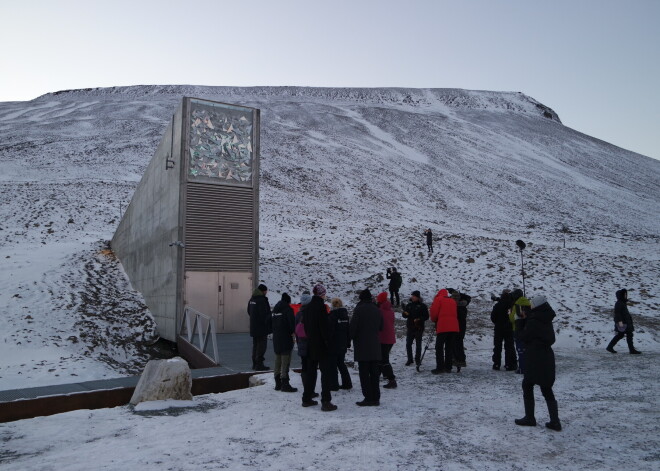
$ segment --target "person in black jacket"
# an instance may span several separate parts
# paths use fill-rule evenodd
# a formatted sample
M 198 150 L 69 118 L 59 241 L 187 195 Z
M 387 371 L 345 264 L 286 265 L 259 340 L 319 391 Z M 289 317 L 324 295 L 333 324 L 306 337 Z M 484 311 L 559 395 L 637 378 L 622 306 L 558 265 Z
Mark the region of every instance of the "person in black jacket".
M 258 371 L 266 371 L 271 368 L 264 364 L 267 345 L 267 336 L 272 332 L 271 315 L 271 310 L 267 295 L 268 288 L 261 283 L 254 291 L 252 296 L 249 301 L 247 311 L 250 318 L 250 335 L 253 339 L 252 358 L 252 369 Z
M 515 371 L 517 368 L 517 360 L 514 343 L 513 332 L 513 327 L 509 318 L 509 310 L 512 306 L 512 300 L 509 290 L 504 290 L 501 296 L 496 298 L 496 303 L 493 307 L 491 314 L 491 320 L 494 325 L 494 347 L 492 359 L 494 370 L 499 370 L 501 365 L 502 343 L 504 343 L 505 357 L 505 371 Z
M 383 319 L 379 309 L 374 303 L 370 291 L 366 289 L 359 294 L 359 301 L 354 310 L 349 326 L 351 338 L 354 342 L 354 352 L 355 360 L 358 364 L 361 387 L 364 399 L 355 403 L 359 406 L 380 406 L 380 390 L 379 386 L 381 351 L 379 333 L 383 327 Z
M 390 303 L 394 306 L 398 307 L 400 304 L 399 291 L 401 287 L 402 283 L 402 277 L 395 267 L 387 268 L 386 278 L 390 280 L 388 286 L 389 291 L 390 295 Z
M 519 338 L 525 344 L 525 361 L 526 365 L 522 384 L 525 414 L 523 418 L 514 420 L 517 425 L 526 426 L 536 426 L 535 416 L 534 385 L 539 385 L 546 402 L 550 419 L 545 425 L 552 430 L 561 431 L 561 425 L 558 414 L 558 406 L 552 388 L 555 381 L 555 362 L 554 353 L 551 347 L 555 341 L 555 334 L 552 322 L 556 314 L 542 294 L 531 299 L 531 309 L 528 314 L 523 313 L 524 318 L 516 320 L 518 330 L 520 326 Z
M 432 231 L 429 227 L 428 229 L 424 231 L 425 237 L 426 235 L 426 240 L 428 251 L 429 254 L 433 253 L 433 236 Z
M 295 328 L 295 317 L 292 309 L 290 305 L 291 299 L 287 293 L 283 293 L 281 300 L 273 307 L 272 318 L 273 345 L 275 356 L 275 363 L 274 376 L 276 385 L 274 390 L 279 390 L 285 392 L 296 392 L 298 388 L 294 388 L 290 385 L 289 378 L 289 368 L 291 360 L 291 355 L 294 344 L 293 339 Z
M 331 400 L 332 378 L 332 373 L 336 366 L 335 357 L 330 354 L 329 345 L 332 335 L 332 326 L 330 322 L 327 307 L 324 302 L 326 295 L 326 288 L 318 283 L 313 289 L 313 298 L 303 311 L 303 323 L 307 339 L 307 349 L 305 382 L 302 402 L 303 408 L 319 404 L 312 399 L 317 377 L 317 367 L 321 372 L 321 398 L 323 411 L 331 411 L 336 410 L 337 406 L 332 404 Z
M 457 314 L 459 326 L 459 333 L 455 336 L 454 345 L 454 365 L 459 369 L 466 366 L 466 357 L 464 345 L 464 340 L 466 331 L 467 311 L 467 307 L 471 301 L 471 297 L 468 295 L 452 289 L 448 289 L 452 297 L 457 302 Z
M 411 293 L 410 302 L 404 308 L 402 315 L 406 320 L 406 325 L 407 329 L 406 336 L 406 346 L 407 358 L 406 367 L 413 364 L 412 344 L 415 340 L 416 345 L 414 361 L 418 366 L 420 363 L 422 346 L 422 342 L 424 331 L 424 324 L 429 318 L 428 306 L 422 302 L 421 293 L 416 290 Z
M 330 322 L 332 326 L 333 333 L 330 343 L 330 353 L 336 357 L 336 367 L 333 371 L 332 377 L 333 379 L 333 385 L 332 390 L 336 391 L 340 389 L 352 390 L 352 380 L 345 362 L 345 357 L 348 347 L 350 347 L 349 322 L 349 317 L 347 309 L 343 306 L 343 302 L 338 298 L 333 298 L 331 302 L 332 309 L 330 313 Z M 341 386 L 339 383 L 339 376 L 341 376 Z
M 638 354 L 642 353 L 634 348 L 633 341 L 633 334 L 634 330 L 633 321 L 627 306 L 628 298 L 627 289 L 621 289 L 616 292 L 616 296 L 617 300 L 615 304 L 614 312 L 615 336 L 610 342 L 606 348 L 606 350 L 612 353 L 617 353 L 613 348 L 625 335 L 630 354 Z

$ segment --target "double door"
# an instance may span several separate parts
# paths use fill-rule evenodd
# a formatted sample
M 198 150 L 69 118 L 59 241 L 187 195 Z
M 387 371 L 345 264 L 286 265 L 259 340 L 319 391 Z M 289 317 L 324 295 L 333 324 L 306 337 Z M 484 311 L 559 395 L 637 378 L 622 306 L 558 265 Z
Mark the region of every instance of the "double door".
M 247 306 L 252 293 L 252 274 L 248 272 L 207 272 L 187 271 L 185 277 L 185 293 L 184 304 L 210 317 L 215 319 L 217 333 L 244 333 L 249 332 L 249 317 L 247 313 Z

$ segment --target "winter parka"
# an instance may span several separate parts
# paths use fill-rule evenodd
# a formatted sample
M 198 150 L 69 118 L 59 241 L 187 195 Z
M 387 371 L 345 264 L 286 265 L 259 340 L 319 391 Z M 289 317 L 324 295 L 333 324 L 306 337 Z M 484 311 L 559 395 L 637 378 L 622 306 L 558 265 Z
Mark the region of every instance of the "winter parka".
M 545 387 L 552 387 L 555 380 L 555 360 L 554 353 L 551 347 L 555 341 L 555 334 L 552 322 L 556 314 L 547 302 L 532 309 L 528 314 L 525 320 L 523 329 L 519 334 L 519 338 L 525 346 L 525 363 L 524 380 Z M 518 324 L 522 326 L 523 322 Z
M 287 354 L 291 352 L 294 346 L 293 337 L 295 329 L 295 318 L 293 310 L 289 304 L 282 300 L 277 303 L 273 309 L 272 316 L 273 347 L 276 354 Z
M 503 294 L 493 307 L 491 314 L 491 320 L 494 325 L 496 331 L 511 332 L 513 328 L 509 318 L 509 310 L 512 305 L 511 297 L 507 294 Z
M 627 325 L 625 332 L 633 332 L 634 330 L 633 322 L 632 317 L 628 311 L 627 302 L 627 289 L 621 289 L 616 292 L 616 296 L 617 300 L 615 304 L 614 311 L 614 319 L 615 327 L 614 325 L 615 332 L 618 332 L 617 326 L 618 322 L 622 322 Z
M 329 320 L 332 327 L 332 334 L 329 351 L 332 354 L 341 355 L 345 354 L 350 344 L 349 325 L 349 317 L 347 309 L 343 307 L 332 309 L 329 315 Z
M 400 273 L 398 272 L 390 272 L 386 273 L 386 278 L 390 280 L 388 286 L 390 290 L 398 291 L 400 288 L 402 284 L 402 277 Z
M 248 314 L 250 317 L 250 336 L 255 337 L 263 337 L 272 333 L 271 308 L 268 300 L 264 293 L 260 289 L 255 289 L 252 296 L 249 301 L 247 309 Z
M 322 298 L 318 296 L 313 296 L 309 304 L 307 304 L 303 310 L 303 322 L 307 339 L 307 357 L 313 360 L 319 360 L 329 353 L 329 345 L 332 335 L 332 329 L 326 305 L 324 303 Z
M 350 335 L 354 342 L 354 358 L 356 362 L 365 361 L 381 361 L 381 347 L 379 334 L 383 327 L 383 318 L 377 306 L 372 301 L 360 301 L 355 308 L 349 325 Z
M 448 291 L 445 289 L 441 289 L 436 295 L 432 304 L 430 312 L 430 317 L 432 321 L 436 323 L 436 333 L 453 332 L 459 332 L 459 327 L 457 313 L 457 306 L 456 301 L 448 296 Z
M 429 318 L 429 313 L 427 305 L 420 300 L 416 302 L 411 302 L 406 305 L 402 314 L 402 317 L 406 319 L 406 325 L 408 330 L 413 330 L 424 331 L 424 324 Z
M 395 328 L 394 329 L 395 319 L 395 314 L 389 301 L 387 299 L 378 305 L 383 321 L 383 327 L 379 335 L 380 344 L 392 345 L 396 343 Z

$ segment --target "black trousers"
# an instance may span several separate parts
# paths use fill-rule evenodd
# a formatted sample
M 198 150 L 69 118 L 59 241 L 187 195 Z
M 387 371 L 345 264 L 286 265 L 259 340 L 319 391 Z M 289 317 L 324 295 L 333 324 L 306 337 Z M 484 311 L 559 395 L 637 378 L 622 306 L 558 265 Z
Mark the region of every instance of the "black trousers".
M 333 356 L 326 355 L 319 359 L 313 359 L 308 356 L 303 359 L 305 363 L 303 378 L 303 392 L 302 401 L 305 402 L 312 400 L 312 396 L 317 382 L 317 370 L 320 369 L 321 373 L 321 398 L 322 402 L 330 402 L 332 398 L 331 395 L 331 390 L 333 386 L 333 380 L 332 376 L 333 370 L 336 371 L 336 358 Z
M 455 332 L 445 332 L 436 334 L 435 354 L 436 352 L 436 369 L 443 369 L 446 371 L 451 371 L 452 367 L 452 362 L 453 356 Z
M 415 340 L 416 346 L 414 359 L 417 364 L 420 363 L 422 347 L 423 334 L 424 334 L 423 330 L 418 330 L 414 328 L 408 328 L 406 335 L 406 347 L 407 357 L 409 361 L 413 361 L 412 348 L 412 344 Z
M 375 402 L 380 400 L 380 389 L 379 385 L 380 367 L 380 363 L 379 359 L 374 361 L 359 361 L 358 364 L 359 374 L 362 392 L 364 396 L 365 400 Z
M 522 386 L 525 412 L 525 416 L 529 418 L 535 417 L 534 383 L 523 379 Z M 558 421 L 558 406 L 551 386 L 541 386 L 541 391 L 546 403 L 551 421 Z
M 265 360 L 265 354 L 267 347 L 267 336 L 261 336 L 257 337 L 253 337 L 252 359 L 253 367 L 258 366 L 263 364 Z
M 457 361 L 464 362 L 466 361 L 466 358 L 464 346 L 464 340 L 466 331 L 466 327 L 465 322 L 461 323 L 459 319 L 459 327 L 460 331 L 456 334 L 454 344 L 454 357 Z
M 341 378 L 341 385 L 344 386 L 352 387 L 352 380 L 349 372 L 345 362 L 345 357 L 346 351 L 336 356 L 336 369 L 333 378 L 333 385 L 336 390 L 339 386 L 339 375 Z
M 380 370 L 382 374 L 386 379 L 390 380 L 394 380 L 395 376 L 393 372 L 393 369 L 390 363 L 389 357 L 393 344 L 381 344 L 381 355 Z
M 617 332 L 615 336 L 610 343 L 609 342 L 608 348 L 612 348 L 619 342 L 617 341 L 621 340 L 625 335 L 626 337 L 627 344 L 630 352 L 635 350 L 633 343 L 633 333 L 632 331 L 630 332 Z
M 400 302 L 399 292 L 398 288 L 394 289 L 395 288 L 389 288 L 390 296 L 390 301 L 393 306 L 395 305 L 395 299 L 396 301 L 396 306 L 399 306 Z
M 428 252 L 431 253 L 433 252 L 433 249 L 432 242 L 427 242 Z
M 492 359 L 494 365 L 501 366 L 502 344 L 504 344 L 505 356 L 505 367 L 512 368 L 517 368 L 517 360 L 512 330 L 500 329 L 495 329 L 494 334 L 494 347 Z

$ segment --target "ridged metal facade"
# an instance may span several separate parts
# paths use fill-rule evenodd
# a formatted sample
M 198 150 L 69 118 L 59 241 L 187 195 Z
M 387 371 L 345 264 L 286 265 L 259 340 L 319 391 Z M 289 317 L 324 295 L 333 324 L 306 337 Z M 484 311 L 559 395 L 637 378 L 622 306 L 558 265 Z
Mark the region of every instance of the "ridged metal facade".
M 250 188 L 204 183 L 194 183 L 188 182 L 186 186 L 185 221 L 185 271 L 253 271 L 255 248 L 255 214 L 254 191 Z

